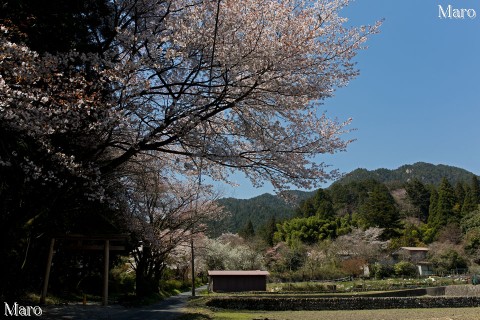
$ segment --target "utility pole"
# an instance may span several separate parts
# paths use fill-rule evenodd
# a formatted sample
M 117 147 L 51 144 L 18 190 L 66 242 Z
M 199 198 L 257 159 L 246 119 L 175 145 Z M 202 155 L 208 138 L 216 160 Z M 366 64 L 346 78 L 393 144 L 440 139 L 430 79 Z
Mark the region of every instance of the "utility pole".
M 192 285 L 192 289 L 191 294 L 193 298 L 195 295 L 195 271 L 194 252 L 194 247 L 193 234 L 192 232 L 191 239 L 191 265 L 192 273 L 191 271 Z

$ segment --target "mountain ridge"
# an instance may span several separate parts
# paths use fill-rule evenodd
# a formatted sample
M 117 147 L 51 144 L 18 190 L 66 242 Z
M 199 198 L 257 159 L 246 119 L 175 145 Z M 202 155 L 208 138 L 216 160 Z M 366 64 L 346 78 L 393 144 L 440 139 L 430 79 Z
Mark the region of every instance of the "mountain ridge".
M 219 199 L 219 203 L 232 214 L 224 220 L 215 222 L 215 229 L 214 236 L 218 236 L 223 232 L 237 232 L 251 220 L 256 230 L 268 221 L 273 215 L 277 222 L 290 218 L 294 215 L 295 209 L 301 201 L 305 200 L 314 195 L 316 191 L 307 191 L 291 190 L 284 193 L 283 196 L 267 193 L 248 199 L 239 199 L 231 197 Z M 407 182 L 417 179 L 426 184 L 438 185 L 443 177 L 447 178 L 451 184 L 467 181 L 477 174 L 458 167 L 441 164 L 434 164 L 423 162 L 417 162 L 413 164 L 406 164 L 394 169 L 381 168 L 373 170 L 369 170 L 362 168 L 356 169 L 346 174 L 341 178 L 334 182 L 327 189 L 336 184 L 347 184 L 351 182 L 373 179 L 383 183 L 393 185 L 393 184 L 402 185 Z M 287 202 L 285 199 L 291 199 Z
M 442 178 L 447 178 L 450 183 L 454 184 L 458 182 L 465 181 L 472 177 L 473 175 L 478 176 L 477 175 L 465 169 L 453 166 L 441 164 L 434 164 L 423 162 L 417 162 L 413 164 L 406 164 L 394 169 L 381 168 L 373 170 L 368 170 L 363 168 L 359 168 L 352 171 L 333 183 L 348 183 L 354 181 L 369 179 L 374 179 L 383 183 L 406 183 L 416 178 L 425 184 L 439 184 Z

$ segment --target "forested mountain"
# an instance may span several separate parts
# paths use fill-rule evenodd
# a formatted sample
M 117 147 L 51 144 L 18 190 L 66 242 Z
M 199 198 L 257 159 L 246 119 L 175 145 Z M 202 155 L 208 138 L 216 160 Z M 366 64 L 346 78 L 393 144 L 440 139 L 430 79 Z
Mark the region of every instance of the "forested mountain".
M 219 203 L 226 208 L 230 215 L 221 221 L 212 222 L 211 229 L 212 235 L 219 235 L 224 232 L 238 232 L 241 228 L 245 227 L 248 222 L 251 221 L 256 231 L 260 226 L 266 223 L 269 218 L 275 217 L 276 221 L 280 221 L 285 218 L 289 218 L 293 216 L 294 210 L 300 202 L 312 196 L 315 192 L 292 191 L 288 191 L 285 197 L 277 195 L 272 195 L 267 193 L 250 199 L 246 199 L 224 198 L 219 200 Z
M 406 183 L 400 188 L 390 188 L 385 184 L 372 179 L 332 185 L 329 189 L 319 189 L 314 196 L 302 202 L 295 212 L 295 217 L 277 225 L 277 230 L 272 241 L 284 241 L 290 245 L 300 242 L 310 245 L 327 239 L 331 240 L 350 233 L 356 229 L 366 230 L 372 228 L 381 228 L 381 240 L 390 241 L 389 247 L 394 248 L 405 246 L 423 246 L 436 242 L 457 244 L 462 242 L 475 263 L 480 260 L 480 181 L 474 174 L 469 181 L 457 182 L 454 186 L 445 178 L 437 185 L 426 185 L 417 179 Z
M 404 165 L 394 170 L 384 169 L 379 169 L 371 171 L 364 169 L 356 169 L 334 183 L 327 190 L 334 199 L 335 211 L 351 212 L 367 198 L 367 193 L 372 191 L 365 187 L 365 181 L 374 180 L 390 186 L 390 189 L 403 188 L 406 183 L 418 181 L 425 185 L 439 185 L 445 177 L 453 186 L 458 183 L 471 181 L 474 174 L 466 170 L 456 167 L 444 165 L 436 165 L 420 162 L 410 165 Z M 230 216 L 220 221 L 213 222 L 210 229 L 213 236 L 217 236 L 224 232 L 237 232 L 251 221 L 255 230 L 262 226 L 273 216 L 278 221 L 295 216 L 295 211 L 302 202 L 314 196 L 316 192 L 289 191 L 289 199 L 295 200 L 287 201 L 279 196 L 268 194 L 249 199 L 224 198 L 218 201 L 230 212 Z M 356 199 L 346 200 L 354 194 Z M 348 186 L 347 190 L 340 186 Z M 309 205 L 308 201 L 302 205 Z
M 251 259 L 244 255 L 241 259 L 233 258 L 235 252 L 249 252 L 248 257 L 256 257 L 251 251 L 262 252 L 267 269 L 283 279 L 333 279 L 348 275 L 361 275 L 362 266 L 369 264 L 371 272 L 370 276 L 378 278 L 410 274 L 415 275 L 417 268 L 411 261 L 396 261 L 391 254 L 403 247 L 428 247 L 430 253 L 426 258 L 431 264 L 432 271 L 438 274 L 457 273 L 469 269 L 476 273 L 480 265 L 480 178 L 474 174 L 462 169 L 449 166 L 417 163 L 392 170 L 382 169 L 371 171 L 360 169 L 354 171 L 330 186 L 310 193 L 302 192 L 292 192 L 297 196 L 296 201 L 286 202 L 280 197 L 267 194 L 247 200 L 229 198 L 219 201 L 233 214 L 221 224 L 217 222 L 214 236 L 214 256 L 231 255 L 230 261 Z M 227 230 L 238 235 L 219 235 Z
M 458 182 L 469 181 L 474 174 L 464 169 L 440 164 L 438 165 L 422 162 L 418 162 L 411 165 L 405 165 L 393 170 L 382 168 L 370 171 L 362 168 L 357 169 L 347 174 L 342 178 L 335 182 L 334 184 L 345 184 L 356 181 L 360 181 L 369 179 L 373 179 L 383 183 L 391 184 L 396 183 L 402 184 L 416 179 L 420 181 L 424 184 L 429 184 L 438 185 L 444 177 L 452 184 L 456 184 Z
M 342 275 L 357 274 L 365 263 L 369 263 L 376 277 L 385 277 L 394 273 L 405 274 L 399 268 L 406 264 L 415 274 L 416 266 L 406 261 L 395 262 L 390 255 L 401 247 L 429 247 L 428 259 L 435 273 L 442 274 L 470 268 L 477 271 L 480 264 L 480 178 L 465 170 L 449 166 L 417 163 L 413 165 L 406 165 L 394 170 L 381 169 L 373 171 L 361 169 L 354 171 L 327 188 L 308 193 L 304 192 L 290 192 L 297 196 L 295 201 L 285 202 L 282 198 L 268 194 L 246 200 L 228 198 L 220 201 L 231 213 L 230 217 L 214 224 L 210 235 L 220 242 L 237 243 L 247 242 L 249 248 L 266 251 L 264 257 L 270 271 L 303 279 L 308 275 L 313 279 L 324 278 L 337 278 Z M 239 234 L 219 236 L 228 231 Z M 232 246 L 226 251 L 234 252 Z

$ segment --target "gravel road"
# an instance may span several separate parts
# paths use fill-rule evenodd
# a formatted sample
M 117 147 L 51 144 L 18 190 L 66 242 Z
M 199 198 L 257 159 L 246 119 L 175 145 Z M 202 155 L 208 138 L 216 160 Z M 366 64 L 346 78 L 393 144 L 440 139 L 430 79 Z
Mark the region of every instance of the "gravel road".
M 40 319 L 91 320 L 169 320 L 173 320 L 182 315 L 185 306 L 192 292 L 186 292 L 171 297 L 153 305 L 135 308 L 128 308 L 118 305 L 103 306 L 96 304 L 89 304 L 85 305 L 81 304 L 58 305 L 48 306 L 43 309 L 43 313 Z M 205 285 L 204 287 L 197 288 L 197 292 L 207 289 Z

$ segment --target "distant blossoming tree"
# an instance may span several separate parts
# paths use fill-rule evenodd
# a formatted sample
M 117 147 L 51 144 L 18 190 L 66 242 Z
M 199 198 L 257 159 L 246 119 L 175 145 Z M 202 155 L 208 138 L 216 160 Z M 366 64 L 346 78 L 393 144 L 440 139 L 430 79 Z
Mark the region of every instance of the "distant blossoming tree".
M 262 254 L 255 250 L 254 250 L 244 243 L 242 237 L 238 240 L 234 239 L 234 236 L 227 234 L 227 236 L 223 235 L 216 239 L 206 239 L 202 257 L 204 260 L 205 267 L 209 270 L 255 270 L 262 269 L 264 264 Z
M 165 177 L 165 172 L 158 169 L 162 167 L 161 161 L 155 158 L 142 156 L 142 161 L 129 166 L 129 175 L 124 178 L 130 210 L 127 218 L 129 231 L 141 246 L 134 249 L 132 253 L 134 260 L 132 265 L 136 272 L 136 286 L 137 294 L 143 295 L 158 291 L 158 284 L 165 269 L 183 247 L 190 247 L 195 239 L 202 238 L 206 228 L 206 221 L 214 219 L 218 219 L 223 216 L 223 209 L 217 203 L 218 196 L 210 187 L 199 185 L 195 182 L 180 181 L 170 177 Z

